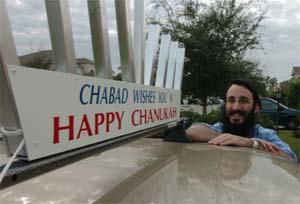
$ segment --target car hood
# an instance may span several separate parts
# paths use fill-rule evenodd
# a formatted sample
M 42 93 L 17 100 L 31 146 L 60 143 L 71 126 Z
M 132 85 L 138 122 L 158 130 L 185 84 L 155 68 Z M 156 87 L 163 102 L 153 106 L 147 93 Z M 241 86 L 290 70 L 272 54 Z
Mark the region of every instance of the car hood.
M 263 152 L 245 148 L 213 146 L 199 143 L 182 143 L 164 142 L 160 139 L 141 139 L 136 141 L 104 152 L 99 152 L 90 157 L 81 160 L 1 190 L 0 203 L 72 203 L 76 204 L 91 203 L 289 203 L 300 203 L 300 165 L 292 162 Z

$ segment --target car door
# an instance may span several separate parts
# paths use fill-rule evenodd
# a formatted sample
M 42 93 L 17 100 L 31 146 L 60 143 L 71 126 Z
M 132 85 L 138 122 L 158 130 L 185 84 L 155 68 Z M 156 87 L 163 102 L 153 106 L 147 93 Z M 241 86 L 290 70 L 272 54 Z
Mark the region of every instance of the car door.
M 277 106 L 278 105 L 274 102 L 270 100 L 266 99 L 261 99 L 262 105 L 261 113 L 265 114 L 266 115 L 275 122 L 276 122 Z

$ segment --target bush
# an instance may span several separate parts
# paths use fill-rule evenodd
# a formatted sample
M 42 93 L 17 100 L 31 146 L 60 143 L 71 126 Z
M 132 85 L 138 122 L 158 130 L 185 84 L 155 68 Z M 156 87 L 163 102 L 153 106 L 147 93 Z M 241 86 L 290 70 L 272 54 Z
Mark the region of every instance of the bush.
M 299 129 L 297 130 L 293 130 L 293 134 L 292 132 L 293 136 L 293 137 L 298 138 L 300 138 L 300 130 Z M 299 159 L 300 159 L 300 158 L 299 157 Z
M 210 124 L 213 124 L 219 121 L 219 119 L 220 111 L 214 110 L 212 111 L 208 114 L 202 116 L 202 121 L 200 121 L 206 123 Z
M 180 113 L 180 117 L 185 118 L 187 118 L 188 122 L 189 125 L 188 126 L 192 124 L 192 123 L 201 121 L 202 119 L 202 115 L 201 115 L 196 112 L 190 111 L 183 111 Z
M 275 125 L 274 121 L 266 115 L 261 113 L 258 116 L 258 124 L 259 124 L 266 128 L 274 129 Z
M 191 124 L 195 122 L 201 122 L 211 124 L 213 124 L 217 122 L 219 118 L 220 111 L 218 111 L 214 110 L 208 114 L 204 115 L 199 114 L 195 112 L 189 111 L 182 111 L 180 115 L 182 117 L 188 118 L 188 122 Z

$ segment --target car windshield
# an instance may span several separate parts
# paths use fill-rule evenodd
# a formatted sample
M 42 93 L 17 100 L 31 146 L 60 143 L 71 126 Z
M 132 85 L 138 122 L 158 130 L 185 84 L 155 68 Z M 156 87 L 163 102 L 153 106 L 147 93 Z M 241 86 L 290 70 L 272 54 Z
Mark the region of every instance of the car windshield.
M 268 101 L 274 103 L 275 106 L 275 103 L 277 107 L 277 101 L 273 99 L 264 99 L 263 97 L 262 102 L 263 105 L 264 103 L 266 107 L 266 102 L 268 105 Z M 289 109 L 290 108 L 281 103 L 279 103 L 280 106 L 285 109 Z

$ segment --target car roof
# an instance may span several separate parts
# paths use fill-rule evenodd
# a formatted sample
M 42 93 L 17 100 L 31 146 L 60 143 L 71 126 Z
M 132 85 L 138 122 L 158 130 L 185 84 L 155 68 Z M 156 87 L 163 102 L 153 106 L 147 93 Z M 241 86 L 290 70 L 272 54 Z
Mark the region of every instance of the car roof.
M 299 187 L 300 171 L 299 164 L 256 150 L 246 148 L 213 146 L 201 143 L 182 143 L 164 142 L 160 139 L 145 138 L 105 151 L 100 151 L 88 157 L 8 187 L 1 190 L 0 203 L 92 203 L 205 203 L 296 203 L 300 200 Z
M 261 97 L 261 100 L 269 100 L 275 103 L 277 103 L 277 101 L 271 98 Z M 280 105 L 287 109 L 291 109 L 285 105 L 281 103 L 279 103 Z
M 271 98 L 263 97 L 261 97 L 261 100 L 269 100 L 274 102 L 277 103 L 277 101 Z

